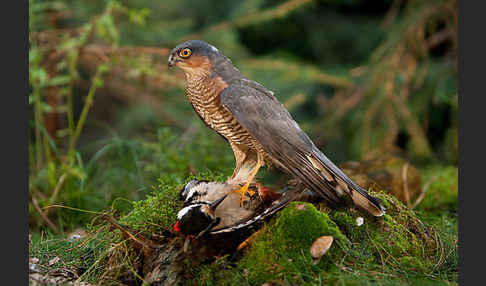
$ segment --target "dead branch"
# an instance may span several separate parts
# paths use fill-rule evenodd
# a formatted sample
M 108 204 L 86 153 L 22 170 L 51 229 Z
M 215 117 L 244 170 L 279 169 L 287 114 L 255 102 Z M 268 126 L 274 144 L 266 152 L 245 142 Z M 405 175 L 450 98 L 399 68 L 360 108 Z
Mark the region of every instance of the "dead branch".
M 424 198 L 428 189 L 432 182 L 434 182 L 437 178 L 438 180 L 438 176 L 434 176 L 427 182 L 421 190 L 421 192 L 419 196 L 413 204 L 411 208 L 412 209 L 414 209 Z
M 35 208 L 39 213 L 41 217 L 45 222 L 50 229 L 56 234 L 60 233 L 59 232 L 57 228 L 47 216 L 42 210 L 33 194 L 32 197 L 32 202 Z

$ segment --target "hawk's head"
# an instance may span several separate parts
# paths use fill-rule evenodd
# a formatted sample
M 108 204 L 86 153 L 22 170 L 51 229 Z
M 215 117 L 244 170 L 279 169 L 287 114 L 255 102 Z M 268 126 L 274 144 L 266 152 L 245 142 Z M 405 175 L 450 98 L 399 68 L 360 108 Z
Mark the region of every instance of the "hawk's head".
M 168 62 L 169 67 L 176 66 L 180 67 L 184 72 L 192 72 L 198 70 L 202 70 L 209 71 L 212 66 L 212 61 L 216 58 L 222 56 L 219 50 L 213 46 L 203 41 L 197 40 L 190 40 L 176 46 L 170 53 L 169 57 Z

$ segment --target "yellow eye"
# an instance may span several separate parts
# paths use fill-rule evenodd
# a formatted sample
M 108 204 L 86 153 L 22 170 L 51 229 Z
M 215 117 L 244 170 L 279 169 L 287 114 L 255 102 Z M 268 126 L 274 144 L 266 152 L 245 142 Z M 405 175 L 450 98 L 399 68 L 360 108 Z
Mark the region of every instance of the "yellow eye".
M 191 50 L 189 48 L 185 48 L 179 52 L 179 56 L 183 58 L 188 58 L 191 54 Z

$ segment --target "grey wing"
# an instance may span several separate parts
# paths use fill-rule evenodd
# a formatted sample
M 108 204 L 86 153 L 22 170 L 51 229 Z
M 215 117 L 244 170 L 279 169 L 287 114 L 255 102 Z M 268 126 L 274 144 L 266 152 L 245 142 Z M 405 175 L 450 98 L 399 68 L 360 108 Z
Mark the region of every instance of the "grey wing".
M 285 107 L 274 97 L 272 93 L 257 83 L 249 80 L 244 80 L 232 84 L 221 93 L 221 104 L 231 112 L 238 122 L 249 132 L 251 136 L 259 142 L 263 148 L 270 156 L 275 164 L 303 182 L 308 188 L 317 193 L 329 201 L 335 203 L 339 202 L 339 195 L 344 192 L 348 193 L 356 204 L 366 209 L 377 217 L 383 215 L 384 208 L 377 199 L 371 196 L 348 177 L 321 152 L 293 119 Z

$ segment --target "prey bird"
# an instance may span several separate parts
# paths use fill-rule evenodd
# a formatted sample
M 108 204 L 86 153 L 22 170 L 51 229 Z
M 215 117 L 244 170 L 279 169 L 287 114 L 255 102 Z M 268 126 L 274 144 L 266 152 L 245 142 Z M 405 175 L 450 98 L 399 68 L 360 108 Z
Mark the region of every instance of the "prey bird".
M 296 198 L 299 194 L 299 189 L 292 189 L 281 194 L 277 193 L 273 189 L 265 187 L 259 183 L 249 185 L 249 189 L 253 190 L 253 194 L 246 193 L 243 206 L 240 206 L 240 195 L 233 190 L 240 188 L 240 185 L 232 185 L 227 183 L 216 182 L 212 182 L 201 180 L 193 180 L 185 184 L 180 191 L 180 199 L 184 202 L 182 208 L 178 213 L 174 231 L 189 236 L 199 237 L 207 233 L 212 236 L 216 235 L 241 232 L 243 234 L 252 228 L 256 228 L 267 218 L 276 213 Z
M 337 204 L 342 201 L 341 196 L 348 195 L 356 205 L 363 208 L 375 216 L 383 216 L 385 209 L 378 199 L 370 195 L 344 173 L 319 150 L 293 119 L 287 110 L 277 99 L 272 92 L 260 84 L 245 77 L 219 49 L 205 42 L 197 40 L 191 40 L 180 44 L 171 50 L 168 61 L 169 67 L 177 66 L 184 72 L 186 96 L 196 112 L 205 124 L 226 139 L 234 152 L 236 167 L 228 183 L 243 185 L 238 191 L 243 201 L 245 194 L 253 192 L 248 188 L 260 168 L 265 165 L 278 167 L 291 175 L 310 190 L 332 203 Z
M 292 190 L 286 192 L 282 195 L 258 183 L 249 185 L 249 189 L 252 190 L 253 194 L 246 193 L 243 206 L 240 206 L 240 196 L 235 190 L 241 186 L 217 182 L 210 182 L 202 180 L 193 180 L 184 185 L 180 192 L 180 198 L 184 203 L 181 209 L 177 215 L 177 221 L 174 227 L 175 231 L 187 235 L 200 236 L 207 232 L 210 234 L 215 234 L 235 232 L 258 223 L 260 221 L 274 214 L 285 206 L 295 198 L 298 194 Z

